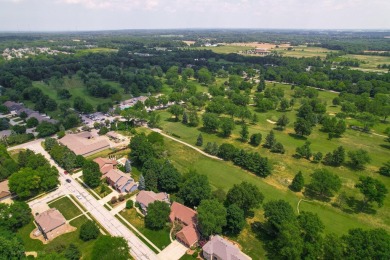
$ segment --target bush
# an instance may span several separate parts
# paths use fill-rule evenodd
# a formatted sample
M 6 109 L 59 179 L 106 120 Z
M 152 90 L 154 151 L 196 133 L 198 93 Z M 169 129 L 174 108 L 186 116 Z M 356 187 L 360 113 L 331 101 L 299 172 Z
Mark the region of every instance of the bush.
M 129 209 L 133 208 L 134 202 L 132 200 L 128 200 L 127 202 L 126 200 L 126 208 Z
M 258 134 L 252 134 L 250 138 L 250 144 L 254 146 L 259 146 L 261 142 L 262 138 L 262 137 L 261 133 L 256 133 Z
M 121 202 L 125 200 L 123 199 L 125 199 L 123 194 L 121 194 L 118 196 L 118 200 Z
M 111 204 L 113 204 L 117 203 L 117 197 L 115 196 L 114 195 L 111 199 Z
M 83 224 L 80 228 L 80 232 L 79 236 L 81 240 L 86 241 L 92 240 L 97 238 L 100 232 L 98 227 L 97 226 L 93 221 L 89 220 L 87 222 Z

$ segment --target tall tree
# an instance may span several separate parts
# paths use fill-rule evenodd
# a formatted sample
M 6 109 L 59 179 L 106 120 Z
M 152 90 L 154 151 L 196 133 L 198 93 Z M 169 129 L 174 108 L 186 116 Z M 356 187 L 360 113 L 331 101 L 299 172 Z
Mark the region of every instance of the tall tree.
M 215 200 L 203 200 L 197 209 L 198 215 L 198 221 L 199 229 L 203 237 L 207 238 L 208 237 L 213 234 L 218 234 L 222 233 L 222 227 L 226 225 L 226 209 L 223 204 Z
M 211 194 L 211 188 L 208 179 L 205 175 L 202 175 L 195 173 L 190 176 L 185 181 L 182 185 L 178 193 L 178 196 L 183 199 L 185 205 L 192 207 L 194 206 L 198 206 L 202 200 L 210 198 Z
M 89 187 L 94 188 L 100 185 L 101 181 L 101 175 L 99 166 L 96 162 L 90 161 L 85 161 L 83 166 L 82 167 L 83 180 Z
M 303 189 L 304 185 L 304 179 L 303 175 L 301 171 L 299 171 L 295 176 L 290 186 L 290 189 L 296 192 L 300 192 Z
M 239 234 L 244 227 L 246 222 L 245 221 L 245 217 L 244 212 L 240 207 L 235 204 L 232 204 L 227 207 L 226 225 L 225 227 L 228 232 L 232 234 Z
M 365 207 L 370 203 L 375 202 L 377 203 L 379 207 L 383 206 L 384 200 L 388 192 L 388 191 L 385 185 L 380 181 L 371 177 L 367 176 L 367 177 L 363 176 L 359 177 L 359 182 L 354 186 L 359 189 L 362 194 L 364 195 L 363 206 L 364 207 Z
M 244 124 L 246 123 L 242 124 L 242 127 L 240 133 L 241 141 L 243 142 L 247 142 L 249 134 L 248 128 L 246 124 Z
M 360 150 L 352 151 L 348 152 L 348 155 L 350 159 L 350 165 L 355 169 L 364 169 L 364 165 L 370 162 L 371 160 L 371 158 L 369 156 L 367 151 L 362 149 L 358 149 Z
M 264 196 L 255 185 L 251 184 L 247 182 L 243 182 L 240 184 L 236 184 L 229 190 L 227 194 L 226 203 L 229 205 L 235 204 L 243 210 L 246 216 L 250 210 L 259 207 L 264 200 Z
M 196 145 L 198 146 L 202 146 L 203 144 L 203 137 L 201 133 L 200 133 L 197 138 Z
M 337 192 L 341 187 L 341 181 L 338 175 L 330 173 L 328 170 L 324 169 L 319 169 L 314 171 L 312 175 L 312 180 L 308 187 L 311 191 L 315 193 L 322 198 L 331 197 L 333 196 L 333 192 Z
M 148 212 L 145 218 L 145 226 L 151 229 L 155 230 L 159 230 L 163 228 L 168 220 L 169 219 L 170 209 L 169 205 L 167 203 L 160 201 L 156 201 L 154 202 L 149 204 L 148 207 Z

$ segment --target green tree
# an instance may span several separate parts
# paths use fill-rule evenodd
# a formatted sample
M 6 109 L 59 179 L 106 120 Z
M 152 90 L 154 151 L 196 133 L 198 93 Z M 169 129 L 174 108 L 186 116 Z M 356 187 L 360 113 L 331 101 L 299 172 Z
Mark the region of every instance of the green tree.
M 311 142 L 307 141 L 306 141 L 304 145 L 296 148 L 296 152 L 297 156 L 306 158 L 309 161 L 312 155 L 312 154 L 310 146 Z
M 280 109 L 281 111 L 285 111 L 290 108 L 290 103 L 287 99 L 283 98 L 280 102 Z
M 288 125 L 289 121 L 288 117 L 284 114 L 277 120 L 276 124 L 278 128 L 282 130 L 285 129 L 286 126 Z
M 125 163 L 125 171 L 126 173 L 130 173 L 132 169 L 130 160 L 127 159 Z
M 319 170 L 315 170 L 311 177 L 312 177 L 311 183 L 308 186 L 311 192 L 312 192 L 323 198 L 329 197 L 333 197 L 333 192 L 337 192 L 341 187 L 341 181 L 338 175 L 330 173 L 328 170 L 324 169 L 317 169 Z
M 202 146 L 203 144 L 203 137 L 201 133 L 200 133 L 197 138 L 196 145 L 198 146 Z
M 264 204 L 264 216 L 266 221 L 265 224 L 265 228 L 267 233 L 275 238 L 283 229 L 283 223 L 290 223 L 295 226 L 297 222 L 293 209 L 289 203 L 283 200 L 273 200 L 275 201 L 270 201 Z M 299 236 L 295 237 L 298 238 Z
M 290 184 L 290 189 L 296 192 L 300 192 L 303 189 L 304 185 L 304 179 L 303 175 L 301 171 L 299 171 L 295 176 L 292 181 L 291 186 Z
M 212 82 L 213 80 L 212 74 L 210 73 L 208 69 L 204 67 L 205 68 L 201 68 L 197 73 L 197 75 L 199 83 L 203 83 L 207 85 L 208 84 Z
M 15 232 L 20 228 L 28 224 L 32 219 L 31 209 L 27 203 L 20 201 L 15 201 L 14 203 L 10 205 L 4 204 L 5 203 L 0 204 L 0 223 L 1 227 L 2 227 L 13 232 Z
M 72 260 L 78 260 L 80 259 L 82 255 L 79 249 L 75 244 L 71 243 L 64 252 L 64 255 L 67 259 Z
M 55 134 L 58 130 L 57 126 L 48 122 L 44 121 L 43 120 L 36 128 L 36 132 L 38 132 L 38 137 L 46 137 Z
M 225 117 L 220 119 L 220 127 L 222 131 L 222 136 L 225 137 L 229 137 L 234 129 L 235 128 L 235 124 L 233 119 L 231 118 L 227 118 Z
M 223 204 L 215 200 L 202 200 L 197 210 L 198 214 L 198 226 L 201 233 L 203 237 L 208 237 L 213 234 L 218 234 L 222 233 L 222 229 L 226 224 L 226 214 L 227 216 L 226 209 Z
M 184 110 L 182 106 L 177 104 L 175 104 L 168 109 L 171 114 L 175 116 L 175 120 L 178 121 L 179 121 L 179 115 L 183 114 Z
M 250 138 L 250 144 L 254 146 L 259 146 L 261 142 L 262 138 L 262 134 L 260 133 L 255 133 L 257 134 L 252 134 Z
M 322 255 L 322 233 L 325 227 L 319 218 L 317 214 L 309 212 L 304 212 L 304 211 L 299 214 L 298 218 L 298 222 L 301 232 L 301 236 L 303 239 L 304 244 L 302 253 L 301 258 L 308 259 L 319 259 Z
M 342 259 L 344 258 L 343 253 L 344 255 L 344 244 L 342 240 L 335 234 L 331 233 L 326 235 L 323 241 L 323 259 Z
M 29 118 L 26 122 L 27 129 L 28 128 L 30 128 L 38 126 L 39 122 L 35 117 L 33 117 Z
M 188 124 L 189 120 L 188 121 L 188 116 L 185 110 L 183 111 L 182 120 L 183 125 L 184 124 Z
M 139 179 L 139 183 L 138 188 L 140 190 L 145 190 L 145 179 L 143 175 L 141 175 Z
M 249 133 L 247 125 L 245 123 L 241 125 L 243 126 L 242 127 L 240 133 L 241 141 L 243 142 L 247 142 L 249 135 Z
M 270 149 L 271 148 L 273 147 L 276 142 L 276 139 L 273 131 L 271 130 L 269 134 L 266 136 L 264 145 L 263 146 Z
M 379 172 L 381 175 L 385 176 L 390 177 L 390 161 L 386 161 L 388 162 L 384 163 L 382 167 L 380 167 Z
M 235 204 L 232 204 L 227 207 L 226 226 L 226 230 L 230 233 L 235 235 L 239 234 L 244 227 L 246 222 L 245 221 L 245 217 L 244 212 L 240 207 Z
M 98 164 L 92 161 L 85 161 L 83 166 L 82 167 L 83 180 L 89 187 L 94 188 L 99 186 L 101 182 L 101 175 L 100 171 L 99 166 Z
M 323 163 L 327 165 L 336 166 L 336 167 L 341 165 L 345 160 L 345 150 L 343 146 L 340 146 L 331 153 L 327 153 L 324 158 Z
M 359 189 L 362 194 L 364 195 L 363 206 L 364 207 L 365 207 L 370 203 L 375 202 L 377 203 L 379 207 L 383 206 L 384 200 L 388 192 L 388 191 L 385 185 L 380 181 L 371 177 L 367 176 L 367 177 L 363 176 L 359 177 L 359 182 L 354 186 Z
M 244 211 L 245 215 L 248 215 L 249 211 L 260 206 L 264 200 L 264 196 L 255 185 L 251 184 L 247 182 L 243 182 L 240 184 L 236 184 L 228 191 L 226 201 L 227 205 L 235 204 L 239 207 Z
M 132 137 L 130 142 L 129 147 L 131 150 L 129 156 L 134 164 L 142 166 L 145 162 L 151 158 L 152 158 L 156 157 L 156 153 L 154 148 L 144 133 L 140 134 L 138 134 L 133 137 Z
M 276 142 L 272 148 L 270 150 L 271 152 L 276 153 L 284 154 L 285 152 L 285 150 L 283 144 L 279 143 L 281 142 Z
M 79 238 L 84 241 L 88 241 L 94 239 L 95 239 L 99 236 L 100 232 L 99 228 L 98 227 L 92 220 L 88 220 L 88 221 L 81 225 L 80 229 Z
M 107 260 L 111 260 L 115 255 L 115 260 L 126 260 L 130 259 L 130 250 L 127 241 L 122 237 L 100 236 L 96 241 L 92 248 L 91 259 Z
M 185 205 L 192 207 L 199 205 L 202 200 L 207 199 L 211 197 L 211 188 L 208 179 L 205 175 L 201 175 L 196 173 L 194 173 L 186 179 L 179 190 L 178 195 L 184 201 Z
M 1 259 L 25 259 L 25 249 L 22 241 L 16 237 L 8 238 L 1 236 L 0 237 L 0 253 Z
M 358 149 L 360 150 L 352 151 L 348 152 L 348 157 L 349 155 L 350 160 L 349 164 L 355 169 L 364 169 L 364 165 L 370 162 L 371 160 L 371 158 L 369 156 L 367 151 L 362 149 Z
M 309 136 L 310 135 L 312 130 L 312 126 L 311 126 L 310 122 L 302 118 L 297 118 L 297 120 L 294 124 L 294 129 L 297 135 L 305 136 Z
M 155 201 L 155 202 L 149 204 L 148 207 L 148 212 L 145 218 L 145 226 L 151 229 L 155 230 L 159 230 L 163 228 L 168 220 L 169 219 L 170 209 L 169 205 L 167 203 L 159 201 Z
M 216 114 L 205 112 L 202 117 L 203 123 L 204 128 L 209 132 L 215 132 L 218 128 L 220 124 L 220 121 L 217 115 Z

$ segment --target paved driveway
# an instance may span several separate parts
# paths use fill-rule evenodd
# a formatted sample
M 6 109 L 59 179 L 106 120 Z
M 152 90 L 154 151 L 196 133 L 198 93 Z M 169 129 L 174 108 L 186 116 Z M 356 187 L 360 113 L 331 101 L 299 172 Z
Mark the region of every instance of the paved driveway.
M 188 249 L 188 248 L 183 245 L 176 240 L 173 241 L 173 242 L 157 255 L 160 260 L 175 260 L 179 259 L 185 254 Z

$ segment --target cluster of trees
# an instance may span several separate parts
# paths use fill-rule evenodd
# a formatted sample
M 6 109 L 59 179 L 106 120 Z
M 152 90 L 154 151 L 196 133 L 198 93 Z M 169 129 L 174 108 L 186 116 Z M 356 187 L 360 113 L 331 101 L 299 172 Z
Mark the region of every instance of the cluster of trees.
M 7 150 L 5 146 L 1 145 L 0 146 L 0 181 L 7 179 L 11 175 L 19 170 L 19 165 L 12 159 Z
M 46 158 L 40 154 L 36 154 L 30 150 L 21 151 L 18 156 L 18 160 L 19 170 L 11 175 L 9 178 L 9 185 L 10 191 L 16 194 L 19 198 L 24 199 L 34 196 L 42 192 L 50 190 L 54 188 L 59 184 L 58 175 L 58 170 L 50 165 Z
M 76 168 L 81 168 L 79 167 L 83 166 L 85 160 L 83 156 L 79 155 L 77 155 L 67 147 L 63 145 L 59 144 L 57 140 L 53 138 L 46 138 L 44 142 L 44 146 L 45 150 L 49 153 L 55 162 L 67 171 L 71 172 L 72 171 Z
M 271 130 L 269 134 L 267 135 L 265 139 L 265 143 L 262 145 L 266 148 L 270 149 L 271 152 L 284 154 L 285 152 L 284 146 L 279 142 L 276 140 L 274 132 Z
M 25 259 L 25 250 L 24 245 L 22 239 L 15 234 L 19 229 L 31 222 L 32 218 L 31 210 L 27 203 L 18 201 L 16 201 L 12 204 L 0 203 L 0 254 L 3 259 Z
M 217 156 L 223 159 L 231 161 L 235 164 L 243 168 L 252 172 L 261 177 L 266 177 L 272 173 L 272 167 L 267 157 L 262 157 L 256 152 L 253 153 L 245 151 L 246 150 L 236 148 L 234 145 L 225 143 L 219 146 Z
M 309 212 L 302 212 L 296 217 L 293 209 L 290 204 L 282 200 L 271 201 L 264 204 L 264 223 L 257 222 L 252 226 L 255 232 L 268 234 L 264 240 L 268 257 L 276 259 L 307 259 L 311 258 L 316 259 L 320 258 L 329 259 L 385 259 L 390 251 L 389 243 L 385 243 L 382 241 L 389 241 L 390 235 L 383 229 L 364 230 L 360 229 L 351 229 L 348 234 L 341 237 L 334 234 L 323 235 L 324 226 L 317 214 Z

